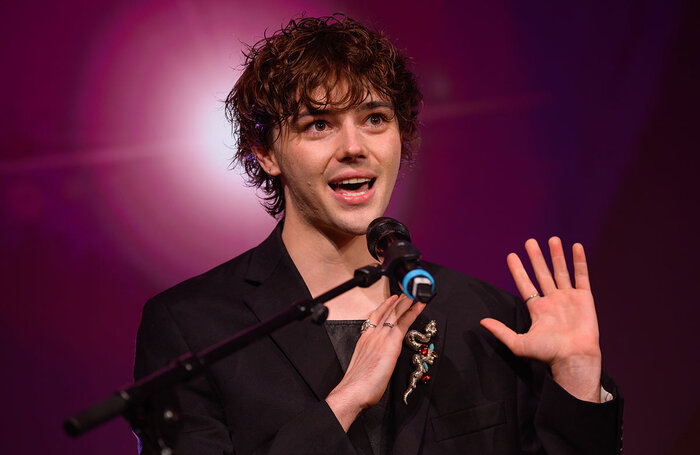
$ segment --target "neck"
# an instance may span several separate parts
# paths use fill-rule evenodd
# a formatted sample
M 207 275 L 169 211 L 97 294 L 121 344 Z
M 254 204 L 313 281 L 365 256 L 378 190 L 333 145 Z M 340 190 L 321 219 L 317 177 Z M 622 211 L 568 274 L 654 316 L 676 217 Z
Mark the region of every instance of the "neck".
M 287 218 L 285 222 L 282 233 L 282 238 L 289 254 L 307 285 L 312 295 L 315 296 L 351 278 L 355 269 L 377 262 L 368 252 L 366 244 L 366 236 L 335 232 L 301 224 L 292 218 Z
M 311 295 L 315 297 L 350 279 L 357 268 L 376 263 L 367 250 L 365 235 L 357 235 L 324 229 L 308 224 L 288 213 L 282 232 L 282 239 L 292 260 L 300 273 Z M 329 313 L 328 319 L 355 319 L 360 320 L 367 319 L 370 313 L 389 296 L 390 292 L 388 279 L 383 278 L 368 288 L 357 287 L 326 303 Z

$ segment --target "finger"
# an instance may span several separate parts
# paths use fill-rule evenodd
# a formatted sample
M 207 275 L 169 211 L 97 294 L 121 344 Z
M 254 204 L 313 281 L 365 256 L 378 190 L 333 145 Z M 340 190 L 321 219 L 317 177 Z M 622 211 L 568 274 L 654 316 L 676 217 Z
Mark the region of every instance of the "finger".
M 405 312 L 409 308 L 411 304 L 411 300 L 403 294 L 395 296 L 394 302 L 388 310 L 384 314 L 382 319 L 377 322 L 378 326 L 380 326 L 386 322 L 393 324 L 395 324 L 399 316 Z
M 426 304 L 421 302 L 416 302 L 397 319 L 396 327 L 400 329 L 403 337 L 410 327 L 415 321 L 418 316 L 423 310 L 426 306 Z
M 561 241 L 558 237 L 554 236 L 549 239 L 549 245 L 552 262 L 552 268 L 557 287 L 560 289 L 567 289 L 571 288 L 571 282 Z
M 579 243 L 575 243 L 572 248 L 573 254 L 575 285 L 577 289 L 581 289 L 590 290 L 590 284 L 587 263 L 583 246 Z
M 386 317 L 386 316 L 392 309 L 395 305 L 399 297 L 395 295 L 391 295 L 370 314 L 370 316 L 375 316 L 371 320 L 371 322 L 376 323 L 383 321 Z
M 412 308 L 415 306 L 413 300 L 404 294 L 402 293 L 393 309 L 392 314 L 386 318 L 386 321 L 382 324 L 390 323 L 392 328 L 397 327 L 398 330 L 401 330 L 401 326 L 398 321 Z M 417 311 L 416 316 L 420 313 L 420 308 L 415 310 Z M 408 324 L 410 326 L 415 318 Z M 413 316 L 410 314 L 409 319 Z M 405 335 L 405 331 L 402 335 Z
M 491 332 L 495 337 L 511 350 L 511 352 L 517 356 L 523 356 L 523 352 L 521 340 L 521 336 L 516 333 L 500 321 L 490 318 L 485 318 L 480 321 L 481 325 Z
M 370 323 L 376 325 L 377 327 L 381 327 L 381 325 L 386 318 L 386 314 L 389 312 L 396 302 L 399 297 L 395 295 L 392 295 L 383 302 L 374 310 L 370 313 L 368 319 Z M 369 329 L 364 332 L 364 333 L 368 333 Z
M 546 295 L 556 290 L 556 286 L 550 272 L 544 257 L 538 243 L 535 239 L 530 239 L 526 241 L 525 246 L 537 280 L 544 295 Z
M 516 253 L 510 253 L 507 257 L 507 263 L 511 274 L 523 300 L 527 301 L 528 298 L 534 295 L 539 295 L 539 292 L 530 279 L 528 274 Z
M 404 294 L 402 294 L 399 298 L 394 308 L 394 318 L 392 322 L 394 322 L 400 318 L 403 314 L 411 308 L 413 304 L 413 300 Z

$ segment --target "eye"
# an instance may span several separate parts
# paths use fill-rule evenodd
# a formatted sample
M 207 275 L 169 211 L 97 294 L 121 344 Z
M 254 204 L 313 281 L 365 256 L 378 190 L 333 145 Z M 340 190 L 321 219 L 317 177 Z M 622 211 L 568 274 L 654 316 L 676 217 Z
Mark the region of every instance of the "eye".
M 327 125 L 326 121 L 322 120 L 316 120 L 309 124 L 310 125 L 306 128 L 314 132 L 321 132 L 326 130 L 328 125 Z
M 376 113 L 372 113 L 368 118 L 369 123 L 374 126 L 380 126 L 386 119 L 382 114 Z
M 388 123 L 393 119 L 393 113 L 391 113 L 380 111 L 376 111 L 378 112 L 373 112 L 369 114 L 366 121 L 369 126 L 375 128 L 382 128 L 386 127 Z

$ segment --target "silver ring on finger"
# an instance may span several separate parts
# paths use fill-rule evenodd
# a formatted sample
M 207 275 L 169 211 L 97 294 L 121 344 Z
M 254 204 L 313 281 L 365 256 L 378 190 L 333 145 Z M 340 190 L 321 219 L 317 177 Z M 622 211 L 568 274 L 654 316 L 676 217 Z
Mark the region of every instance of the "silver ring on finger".
M 531 295 L 524 301 L 526 304 L 531 300 L 541 297 L 538 293 L 536 293 Z
M 393 328 L 394 326 L 394 324 L 393 323 L 385 322 L 383 323 L 383 327 L 388 327 Z
M 363 333 L 370 328 L 375 328 L 377 327 L 376 324 L 371 323 L 369 319 L 368 319 L 364 321 L 361 327 L 361 333 Z

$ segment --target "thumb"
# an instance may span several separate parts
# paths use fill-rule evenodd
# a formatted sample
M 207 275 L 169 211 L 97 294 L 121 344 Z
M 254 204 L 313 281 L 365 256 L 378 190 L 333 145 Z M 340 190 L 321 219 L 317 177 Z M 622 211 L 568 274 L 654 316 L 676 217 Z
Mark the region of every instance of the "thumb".
M 494 336 L 506 346 L 517 356 L 523 356 L 520 341 L 520 336 L 500 321 L 490 318 L 485 318 L 480 321 L 481 325 L 491 332 Z

